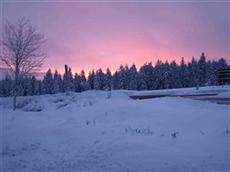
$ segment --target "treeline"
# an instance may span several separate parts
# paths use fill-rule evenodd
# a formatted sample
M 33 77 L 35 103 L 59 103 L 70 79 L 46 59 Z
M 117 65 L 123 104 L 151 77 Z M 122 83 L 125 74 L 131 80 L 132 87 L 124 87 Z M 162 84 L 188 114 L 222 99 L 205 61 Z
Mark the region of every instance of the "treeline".
M 52 94 L 71 91 L 80 92 L 87 90 L 114 90 L 118 89 L 137 90 L 147 90 L 164 89 L 188 87 L 196 87 L 208 85 L 218 85 L 217 76 L 217 70 L 223 68 L 229 67 L 225 59 L 222 58 L 218 60 L 207 61 L 203 52 L 198 61 L 194 58 L 186 64 L 183 57 L 179 65 L 174 61 L 169 63 L 168 61 L 164 62 L 158 60 L 154 67 L 152 63 L 144 64 L 138 71 L 135 65 L 130 66 L 121 66 L 113 75 L 108 68 L 105 73 L 100 69 L 96 71 L 92 70 L 86 78 L 84 70 L 73 75 L 71 69 L 65 64 L 65 72 L 63 76 L 55 69 L 54 75 L 50 69 L 49 69 L 42 80 L 38 80 L 34 77 L 24 76 L 20 78 L 19 85 L 18 95 L 22 96 L 33 95 Z M 10 76 L 6 76 L 3 80 L 0 81 L 0 96 L 11 96 L 13 88 L 13 80 Z

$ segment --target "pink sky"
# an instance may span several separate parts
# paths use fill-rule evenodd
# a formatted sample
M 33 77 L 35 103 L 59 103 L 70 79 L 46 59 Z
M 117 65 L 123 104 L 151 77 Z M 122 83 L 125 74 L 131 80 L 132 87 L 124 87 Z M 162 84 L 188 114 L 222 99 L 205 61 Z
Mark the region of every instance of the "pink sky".
M 191 59 L 193 55 L 197 59 L 203 51 L 209 59 L 216 59 L 223 57 L 230 62 L 229 25 L 230 19 L 229 2 L 211 3 L 204 3 L 196 2 L 192 3 L 172 2 L 123 2 L 84 2 L 50 2 L 46 1 L 42 2 L 15 2 L 5 1 L 1 4 L 3 8 L 3 16 L 1 20 L 6 18 L 13 22 L 22 17 L 28 18 L 32 24 L 37 26 L 39 32 L 44 34 L 47 39 L 44 51 L 47 52 L 48 57 L 45 62 L 44 69 L 50 68 L 64 71 L 64 64 L 68 64 L 74 72 L 79 71 L 83 69 L 87 71 L 100 68 L 104 69 L 108 67 L 115 71 L 121 64 L 125 64 L 132 65 L 134 62 L 138 67 L 146 62 L 151 62 L 155 63 L 157 59 L 166 60 L 170 61 L 174 59 L 178 61 L 183 56 L 187 60 Z

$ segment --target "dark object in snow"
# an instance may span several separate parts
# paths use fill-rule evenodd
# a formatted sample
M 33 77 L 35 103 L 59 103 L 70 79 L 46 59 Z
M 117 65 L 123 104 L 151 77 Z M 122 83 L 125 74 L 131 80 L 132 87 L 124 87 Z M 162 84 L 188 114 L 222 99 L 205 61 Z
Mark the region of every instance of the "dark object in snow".
M 158 98 L 170 96 L 169 94 L 157 94 L 155 95 L 133 95 L 129 96 L 130 98 L 135 100 L 136 99 L 141 99 L 139 100 L 146 99 Z
M 205 134 L 201 129 L 200 132 L 202 135 L 206 135 Z
M 59 109 L 64 107 L 68 105 L 68 103 L 62 103 L 64 104 L 60 104 L 59 107 L 58 105 L 56 109 Z
M 177 136 L 177 134 L 179 134 L 179 132 L 175 132 L 171 134 L 171 136 L 174 140 Z
M 96 120 L 95 119 L 91 121 L 87 120 L 86 119 L 86 124 L 87 126 L 91 124 L 91 125 L 95 126 L 96 124 Z
M 147 128 L 141 128 L 143 129 L 138 128 L 134 128 L 128 127 L 129 128 L 125 128 L 125 133 L 131 133 L 132 135 L 136 134 L 147 135 L 153 135 L 154 133 L 154 132 Z
M 230 130 L 227 128 L 224 132 L 224 134 L 229 134 L 230 132 Z
M 53 103 L 57 103 L 65 101 L 62 99 L 64 98 L 59 98 L 55 100 L 54 99 Z
M 86 125 L 89 125 L 90 123 L 91 122 L 87 120 L 86 123 Z

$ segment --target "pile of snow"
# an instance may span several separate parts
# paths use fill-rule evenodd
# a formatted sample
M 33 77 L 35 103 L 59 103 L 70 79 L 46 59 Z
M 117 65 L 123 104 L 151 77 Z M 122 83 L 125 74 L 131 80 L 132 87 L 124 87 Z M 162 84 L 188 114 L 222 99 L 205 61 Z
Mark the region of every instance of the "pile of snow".
M 0 169 L 5 172 L 12 171 L 50 171 L 54 172 L 59 171 L 64 171 L 69 172 L 74 171 L 229 171 L 229 140 L 230 136 L 229 129 L 230 106 L 214 104 L 209 102 L 198 101 L 179 97 L 169 97 L 141 100 L 132 100 L 122 91 L 113 91 L 110 99 L 107 98 L 107 92 L 99 91 L 89 91 L 81 93 L 65 93 L 61 94 L 27 97 L 20 97 L 21 108 L 14 111 L 11 110 L 11 98 L 0 98 L 0 110 L 1 136 L 0 143 L 2 150 L 0 150 Z M 138 94 L 145 94 L 145 92 L 139 92 Z

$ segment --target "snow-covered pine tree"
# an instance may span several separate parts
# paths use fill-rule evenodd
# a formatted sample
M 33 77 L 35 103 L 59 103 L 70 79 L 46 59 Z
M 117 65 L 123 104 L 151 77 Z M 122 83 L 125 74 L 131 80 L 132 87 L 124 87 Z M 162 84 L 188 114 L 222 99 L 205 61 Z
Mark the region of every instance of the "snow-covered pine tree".
M 152 65 L 152 63 L 147 63 L 149 64 L 144 64 L 140 69 L 139 71 L 141 82 L 143 86 L 142 89 L 145 87 L 147 87 L 148 90 L 153 89 L 154 81 L 154 69 Z M 143 85 L 144 83 L 145 81 L 145 86 Z
M 211 62 L 211 68 L 209 70 L 208 76 L 209 74 L 208 78 L 209 80 L 211 85 L 217 85 L 218 83 L 217 73 L 219 66 L 218 68 L 219 64 L 218 66 L 218 61 L 214 60 Z
M 184 87 L 182 88 L 187 87 L 189 86 L 189 75 L 187 67 L 187 65 L 184 60 L 184 57 L 182 57 L 180 64 L 180 75 L 181 87 Z
M 169 89 L 170 87 L 170 72 L 169 74 L 170 70 L 170 69 L 168 61 L 166 61 L 163 65 L 163 88 L 165 89 Z
M 127 89 L 125 90 L 129 89 L 130 78 L 129 75 L 129 68 L 127 64 L 126 64 L 124 68 L 124 78 L 125 78 L 124 82 L 125 80 L 124 85 L 124 89 Z
M 4 79 L 1 80 L 0 90 L 1 94 L 1 96 L 7 97 L 12 96 L 13 86 L 13 81 L 10 76 L 6 75 L 4 78 Z
M 189 75 L 188 73 L 189 77 L 189 86 L 192 87 L 197 87 L 198 85 L 199 78 L 198 76 L 199 74 L 198 63 L 194 57 L 193 57 L 191 61 L 191 62 L 188 63 L 188 67 Z
M 35 76 L 32 76 L 31 79 L 31 95 L 35 95 L 35 89 L 36 81 L 37 81 Z
M 111 91 L 112 87 L 112 76 L 111 72 L 109 68 L 106 69 L 105 80 L 105 86 L 104 90 Z
M 107 92 L 107 97 L 108 99 L 111 98 L 112 83 L 112 76 L 111 72 L 109 68 L 106 69 L 105 80 L 105 86 L 104 90 L 108 91 Z
M 86 85 L 88 85 L 88 89 L 93 90 L 94 88 L 94 82 L 95 74 L 94 70 L 89 72 L 88 81 L 87 79 L 88 84 Z
M 129 83 L 127 84 L 129 84 L 128 89 L 131 90 L 137 90 L 138 88 L 138 79 L 139 79 L 137 70 L 135 65 L 134 64 L 130 67 L 128 75 L 129 79 Z
M 224 58 L 220 58 L 218 61 L 218 69 L 221 69 L 229 67 L 228 66 L 228 65 L 225 59 Z
M 174 59 L 170 64 L 169 71 L 169 77 L 170 75 L 169 80 L 170 86 L 168 87 L 173 88 L 177 88 L 181 87 L 180 74 L 180 69 L 176 62 L 175 61 Z
M 84 70 L 82 70 L 80 74 L 80 80 L 81 92 L 86 90 L 87 88 L 87 84 L 86 86 L 87 81 L 86 83 L 86 78 Z
M 17 90 L 17 92 L 19 96 L 23 96 L 24 94 L 24 87 L 23 89 L 24 85 L 25 76 L 22 76 L 22 75 L 18 77 Z
M 54 87 L 53 82 L 53 78 L 52 73 L 50 68 L 45 75 L 42 83 L 42 93 L 45 94 L 53 94 L 53 85 Z
M 42 81 L 38 80 L 37 79 L 35 83 L 34 94 L 37 95 L 41 95 L 42 93 Z
M 207 80 L 207 69 L 206 58 L 204 53 L 202 53 L 200 58 L 198 62 L 198 72 L 199 70 L 198 76 L 199 80 L 198 81 L 198 85 L 200 86 L 204 86 L 206 84 Z
M 103 89 L 105 86 L 105 76 L 102 70 L 103 69 L 98 69 L 96 72 L 94 79 L 94 88 L 97 90 L 103 90 Z
M 139 74 L 138 77 L 139 78 L 138 81 L 139 81 L 138 84 L 138 90 L 147 90 L 148 88 L 146 82 L 143 77 Z
M 115 89 L 119 89 L 119 74 L 117 70 L 112 76 L 112 89 L 117 90 Z
M 62 80 L 61 76 L 56 69 L 55 71 L 53 79 L 53 85 L 54 83 L 53 89 L 53 93 L 56 93 L 54 94 L 59 93 L 63 91 L 62 84 Z
M 65 72 L 63 78 L 63 91 L 66 92 L 73 91 L 74 89 L 73 80 L 72 71 L 71 73 L 71 68 L 69 68 L 66 64 L 65 67 Z
M 124 68 L 122 64 L 119 68 L 119 70 L 117 72 L 118 75 L 117 80 L 117 89 L 125 89 L 127 84 L 126 75 L 127 77 L 125 67 Z
M 75 73 L 74 80 L 74 91 L 77 92 L 81 92 L 81 79 L 80 75 L 77 74 L 79 73 Z
M 207 79 L 206 80 L 206 84 L 210 86 L 212 82 L 213 79 L 212 76 L 213 78 L 212 73 L 212 69 L 213 71 L 212 64 L 212 63 L 209 59 L 206 63 L 206 75 Z
M 154 81 L 153 84 L 152 88 L 155 89 L 163 89 L 164 85 L 163 76 L 164 75 L 163 70 L 163 62 L 161 60 L 157 60 L 157 62 L 154 69 L 153 76 Z
M 32 82 L 30 81 L 32 81 L 30 77 L 26 76 L 22 79 L 22 96 L 25 96 L 32 95 Z

